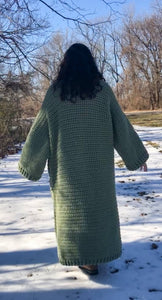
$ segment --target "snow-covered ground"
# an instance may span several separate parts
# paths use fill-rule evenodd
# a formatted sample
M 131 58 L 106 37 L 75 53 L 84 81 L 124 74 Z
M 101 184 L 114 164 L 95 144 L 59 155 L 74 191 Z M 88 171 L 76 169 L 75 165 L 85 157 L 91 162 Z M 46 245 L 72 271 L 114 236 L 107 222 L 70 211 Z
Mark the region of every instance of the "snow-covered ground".
M 27 300 L 55 300 L 70 299 L 91 300 L 95 299 L 106 300 L 162 300 L 162 247 L 160 234 L 162 233 L 162 220 L 161 216 L 162 206 L 162 152 L 162 128 L 150 128 L 135 126 L 150 154 L 148 162 L 148 172 L 138 171 L 128 171 L 125 167 L 119 168 L 116 164 L 116 189 L 119 208 L 123 246 L 123 253 L 120 259 L 99 266 L 99 275 L 91 277 L 83 273 L 77 266 L 72 267 L 59 265 L 57 254 L 57 244 L 54 230 L 53 209 L 53 203 L 50 195 L 47 170 L 39 182 L 34 183 L 26 180 L 17 172 L 17 164 L 20 154 L 10 156 L 0 162 L 0 223 L 1 227 L 0 234 L 0 299 Z M 116 162 L 121 160 L 116 153 Z M 148 140 L 156 144 L 148 144 Z

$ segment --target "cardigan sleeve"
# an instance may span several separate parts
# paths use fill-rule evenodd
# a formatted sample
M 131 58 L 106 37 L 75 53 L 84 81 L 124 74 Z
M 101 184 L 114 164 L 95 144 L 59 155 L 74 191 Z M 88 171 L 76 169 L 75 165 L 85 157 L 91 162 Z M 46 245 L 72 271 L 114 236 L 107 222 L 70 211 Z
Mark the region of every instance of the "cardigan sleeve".
M 145 163 L 149 156 L 149 155 L 141 140 L 126 116 L 121 109 L 111 88 L 109 86 L 110 102 L 110 107 L 113 129 L 113 133 L 114 147 L 122 158 L 126 166 L 129 170 L 134 170 L 138 169 L 141 165 Z
M 24 146 L 22 152 L 19 163 L 18 164 L 18 168 L 21 174 L 28 179 L 34 181 L 36 181 L 40 179 L 45 167 L 47 159 L 49 158 L 49 143 L 48 124 L 46 116 L 46 109 L 44 103 L 43 103 L 42 107 L 37 115 L 28 135 Z

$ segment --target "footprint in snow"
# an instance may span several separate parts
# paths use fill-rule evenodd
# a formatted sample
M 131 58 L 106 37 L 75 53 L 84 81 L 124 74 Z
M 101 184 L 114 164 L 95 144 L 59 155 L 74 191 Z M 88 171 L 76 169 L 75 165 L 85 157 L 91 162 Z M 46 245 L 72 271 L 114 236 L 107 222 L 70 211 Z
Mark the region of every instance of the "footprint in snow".
M 79 279 L 75 276 L 68 276 L 70 277 L 66 277 L 65 279 L 70 280 L 75 280 Z
M 157 289 L 153 288 L 148 290 L 150 292 L 162 292 L 162 289 Z
M 110 273 L 113 274 L 119 272 L 119 269 L 115 268 L 111 268 Z
M 126 259 L 125 262 L 127 264 L 134 263 L 135 261 L 135 259 L 133 258 L 131 259 Z
M 143 196 L 149 194 L 147 192 L 143 191 L 137 193 L 139 196 Z
M 158 248 L 158 245 L 156 243 L 152 243 L 151 246 L 152 251 L 153 250 Z

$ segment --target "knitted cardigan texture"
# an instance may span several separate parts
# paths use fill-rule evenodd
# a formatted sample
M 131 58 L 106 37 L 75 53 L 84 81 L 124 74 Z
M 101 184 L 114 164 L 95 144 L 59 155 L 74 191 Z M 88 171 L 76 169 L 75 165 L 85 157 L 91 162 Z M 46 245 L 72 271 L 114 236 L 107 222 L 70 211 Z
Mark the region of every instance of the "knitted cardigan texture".
M 49 87 L 40 110 L 32 126 L 25 143 L 18 166 L 20 171 L 27 179 L 35 181 L 40 179 L 47 161 L 50 180 L 50 186 L 52 197 L 54 201 L 54 213 L 55 227 L 58 249 L 58 257 L 61 264 L 66 265 L 73 265 L 94 264 L 107 262 L 117 258 L 121 255 L 121 242 L 118 212 L 115 189 L 114 162 L 114 147 L 125 162 L 126 167 L 130 170 L 137 170 L 148 158 L 148 153 L 140 139 L 125 115 L 122 111 L 109 85 L 105 82 L 101 81 L 102 89 L 94 99 L 88 99 L 82 100 L 78 98 L 75 104 L 68 101 L 61 101 L 59 87 L 54 93 L 53 86 Z

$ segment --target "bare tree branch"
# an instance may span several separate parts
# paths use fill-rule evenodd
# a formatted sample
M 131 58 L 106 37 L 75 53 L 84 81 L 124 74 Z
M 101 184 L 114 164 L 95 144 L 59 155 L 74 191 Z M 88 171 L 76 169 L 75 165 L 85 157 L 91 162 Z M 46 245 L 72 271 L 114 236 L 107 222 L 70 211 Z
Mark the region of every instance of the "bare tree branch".
M 110 1 L 102 0 L 103 4 L 104 2 L 114 14 L 118 14 L 122 15 L 122 13 L 118 10 L 113 8 L 113 5 L 122 5 L 126 3 L 126 0 L 120 1 Z
M 21 70 L 27 64 L 36 70 L 43 73 L 43 71 L 38 68 L 32 60 L 34 56 L 32 58 L 32 53 L 34 54 L 37 47 L 40 47 L 44 42 L 44 37 L 41 38 L 40 34 L 44 32 L 47 27 L 47 25 L 43 19 L 40 19 L 38 15 L 35 10 L 36 5 L 28 0 L 1 0 L 0 13 L 1 18 L 0 29 L 0 62 L 4 64 L 8 68 L 9 64 L 12 69 L 14 64 L 16 70 Z M 51 5 L 50 6 L 46 0 L 38 0 L 36 4 L 41 4 L 45 6 L 60 17 L 65 20 L 73 22 L 77 25 L 83 25 L 92 28 L 105 23 L 110 22 L 111 13 L 113 10 L 112 6 L 116 3 L 117 4 L 122 4 L 124 1 L 106 1 L 106 4 L 108 4 L 110 14 L 107 18 L 97 21 L 91 21 L 87 19 L 93 13 L 87 13 L 85 9 L 80 8 L 75 1 L 57 0 L 58 5 L 57 9 Z M 69 11 L 69 15 L 60 11 L 60 8 L 63 8 L 65 12 Z M 38 41 L 38 36 L 40 37 Z
M 105 3 L 109 6 L 110 12 L 110 16 L 106 19 L 102 21 L 94 22 L 87 21 L 85 17 L 86 15 L 85 13 L 84 15 L 80 13 L 80 8 L 77 7 L 77 8 L 72 7 L 69 3 L 65 2 L 66 1 L 59 0 L 60 3 L 67 6 L 69 10 L 72 10 L 79 13 L 79 17 L 75 18 L 66 16 L 65 15 L 60 13 L 45 1 L 43 0 L 39 0 L 39 2 L 41 2 L 43 4 L 56 14 L 65 20 L 69 21 L 73 21 L 73 22 L 81 25 L 92 26 L 96 26 L 100 24 L 103 24 L 109 22 L 112 10 L 115 14 L 117 11 L 118 10 L 114 10 L 111 5 L 116 3 L 118 4 L 122 4 L 126 1 L 118 2 L 120 1 L 115 1 L 108 3 L 110 2 Z

